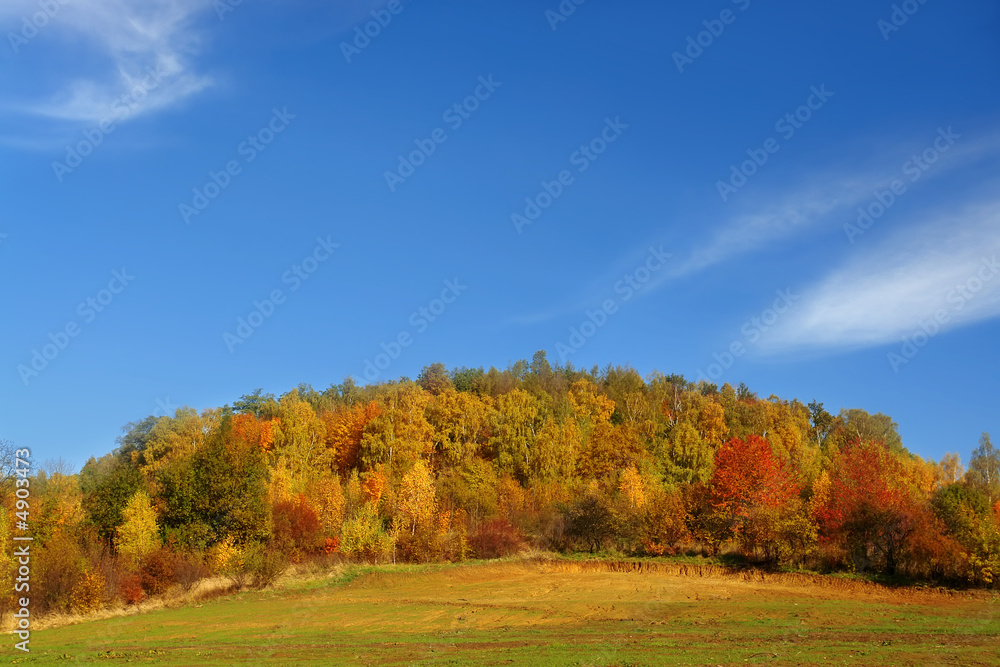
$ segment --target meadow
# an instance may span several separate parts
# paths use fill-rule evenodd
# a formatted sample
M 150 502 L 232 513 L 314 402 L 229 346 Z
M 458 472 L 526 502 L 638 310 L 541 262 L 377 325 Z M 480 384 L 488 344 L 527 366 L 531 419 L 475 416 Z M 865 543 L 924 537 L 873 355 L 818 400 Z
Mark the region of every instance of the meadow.
M 848 577 L 730 570 L 716 565 L 663 561 L 524 559 L 444 565 L 339 566 L 323 576 L 286 577 L 273 589 L 208 596 L 187 605 L 48 628 L 32 633 L 31 654 L 6 656 L 12 664 L 127 663 L 175 665 L 265 664 L 388 665 L 749 665 L 851 664 L 920 665 L 994 665 L 1000 663 L 1000 596 L 990 592 L 886 586 Z

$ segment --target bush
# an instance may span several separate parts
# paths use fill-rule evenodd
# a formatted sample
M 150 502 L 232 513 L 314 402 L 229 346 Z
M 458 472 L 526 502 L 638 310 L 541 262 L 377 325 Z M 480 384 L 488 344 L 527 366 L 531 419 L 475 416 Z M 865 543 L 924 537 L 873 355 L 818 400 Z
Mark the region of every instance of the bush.
M 567 524 L 567 533 L 569 537 L 586 545 L 592 553 L 602 548 L 605 542 L 615 534 L 615 528 L 614 517 L 606 499 L 595 494 L 588 494 L 574 503 L 566 510 Z
M 479 525 L 469 540 L 469 545 L 476 557 L 487 559 L 508 556 L 516 553 L 526 546 L 523 537 L 518 529 L 502 518 L 496 518 Z
M 190 591 L 200 580 L 208 575 L 209 571 L 200 555 L 191 553 L 179 553 L 175 555 L 175 573 L 174 580 L 180 585 L 184 591 Z
M 288 562 L 284 554 L 274 546 L 268 547 L 258 544 L 253 544 L 246 549 L 244 557 L 244 568 L 248 576 L 249 584 L 252 588 L 261 589 L 268 587 L 274 584 L 287 568 Z
M 105 581 L 103 576 L 98 572 L 87 572 L 77 583 L 72 592 L 70 599 L 70 605 L 73 611 L 84 614 L 100 610 L 103 604 Z
M 395 531 L 387 531 L 381 519 L 370 506 L 365 505 L 354 516 L 344 522 L 340 539 L 340 549 L 346 556 L 374 563 L 383 562 L 389 559 L 395 543 L 396 537 Z
M 688 514 L 680 493 L 669 493 L 663 490 L 657 490 L 646 505 L 641 521 L 640 536 L 644 552 L 656 556 L 679 554 L 681 545 L 690 541 L 691 537 L 687 526 Z
M 76 539 L 65 531 L 57 531 L 39 552 L 36 563 L 37 569 L 32 575 L 32 588 L 34 592 L 36 581 L 40 592 L 33 596 L 33 602 L 38 601 L 37 613 L 42 614 L 52 610 L 69 611 L 72 594 L 85 574 L 86 561 Z
M 166 549 L 162 548 L 148 554 L 143 561 L 139 574 L 143 590 L 150 595 L 158 595 L 167 591 L 175 582 L 176 567 L 174 553 Z
M 293 561 L 298 562 L 304 554 L 316 551 L 319 547 L 320 522 L 317 513 L 307 504 L 304 495 L 299 495 L 297 501 L 288 500 L 276 503 L 273 507 L 273 539 L 277 546 L 291 556 Z
M 120 581 L 118 589 L 123 602 L 128 605 L 135 605 L 142 601 L 145 597 L 140 576 L 137 574 L 133 574 Z

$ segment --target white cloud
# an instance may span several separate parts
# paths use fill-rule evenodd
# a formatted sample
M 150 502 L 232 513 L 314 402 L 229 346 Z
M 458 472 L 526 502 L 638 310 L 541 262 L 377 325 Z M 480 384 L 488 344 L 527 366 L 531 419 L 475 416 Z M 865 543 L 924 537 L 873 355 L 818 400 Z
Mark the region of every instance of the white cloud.
M 936 314 L 943 312 L 947 320 L 942 331 L 1000 316 L 1000 268 L 995 264 L 1000 253 L 1000 199 L 980 205 L 967 207 L 959 212 L 934 216 L 862 254 L 834 271 L 818 284 L 803 291 L 803 301 L 782 318 L 760 341 L 761 350 L 774 352 L 808 348 L 859 348 L 895 342 L 919 329 L 921 321 L 929 324 Z
M 665 277 L 676 278 L 694 274 L 731 259 L 760 249 L 796 235 L 841 225 L 844 217 L 856 207 L 871 201 L 875 190 L 885 190 L 894 179 L 901 179 L 907 186 L 918 187 L 928 180 L 945 175 L 951 170 L 970 166 L 978 160 L 995 157 L 1000 153 L 1000 132 L 975 135 L 959 127 L 959 138 L 928 170 L 921 173 L 919 182 L 915 184 L 903 169 L 904 164 L 933 145 L 938 136 L 938 130 L 930 131 L 927 135 L 880 149 L 880 158 L 877 165 L 812 171 L 807 182 L 782 191 L 763 192 L 757 201 L 748 201 L 732 215 L 719 221 L 710 239 L 693 249 Z M 760 204 L 761 200 L 778 202 L 773 204 Z
M 54 33 L 72 33 L 90 48 L 95 48 L 109 60 L 106 70 L 68 78 L 58 91 L 46 100 L 19 106 L 21 111 L 55 119 L 93 123 L 121 116 L 115 105 L 146 80 L 148 89 L 131 111 L 131 116 L 171 106 L 212 85 L 212 77 L 195 71 L 191 62 L 200 42 L 193 25 L 196 15 L 211 8 L 213 0 L 67 0 L 41 30 Z M 0 6 L 0 18 L 10 25 L 38 11 L 37 1 L 21 0 L 5 0 Z M 149 87 L 149 73 L 155 71 L 161 75 L 155 86 Z

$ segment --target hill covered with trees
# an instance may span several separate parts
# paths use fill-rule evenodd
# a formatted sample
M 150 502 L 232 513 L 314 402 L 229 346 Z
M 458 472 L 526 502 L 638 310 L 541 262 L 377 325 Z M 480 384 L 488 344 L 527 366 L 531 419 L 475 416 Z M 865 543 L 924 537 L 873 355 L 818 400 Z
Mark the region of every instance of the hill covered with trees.
M 176 584 L 189 586 L 208 573 L 228 574 L 238 585 L 268 585 L 289 562 L 345 559 L 370 562 L 456 560 L 511 554 L 527 546 L 548 550 L 614 550 L 624 554 L 735 553 L 754 563 L 826 570 L 870 571 L 992 587 L 1000 571 L 1000 453 L 984 433 L 964 470 L 957 453 L 929 462 L 907 451 L 891 418 L 853 408 L 832 415 L 821 403 L 759 397 L 746 387 L 717 386 L 654 373 L 645 379 L 628 366 L 586 370 L 550 365 L 541 352 L 504 370 L 427 366 L 418 378 L 362 387 L 349 380 L 320 392 L 303 385 L 278 397 L 257 390 L 228 405 L 200 412 L 184 407 L 171 416 L 151 416 L 126 426 L 113 453 L 89 461 L 78 474 L 44 470 L 31 479 L 35 613 L 133 603 Z M 14 476 L 5 474 L 0 529 L 8 541 L 15 511 Z M 0 579 L 13 579 L 14 561 L 0 563 Z

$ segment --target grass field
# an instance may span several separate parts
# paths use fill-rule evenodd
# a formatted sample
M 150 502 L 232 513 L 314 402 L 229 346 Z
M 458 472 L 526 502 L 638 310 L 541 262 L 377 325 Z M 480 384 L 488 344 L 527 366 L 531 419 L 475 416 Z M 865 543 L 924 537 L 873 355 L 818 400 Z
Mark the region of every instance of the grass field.
M 529 560 L 456 565 L 349 568 L 327 578 L 287 581 L 272 590 L 235 594 L 188 606 L 75 624 L 32 633 L 31 654 L 17 654 L 9 637 L 5 661 L 20 664 L 89 662 L 188 665 L 270 664 L 381 665 L 710 665 L 789 664 L 1000 665 L 1000 600 L 992 594 L 885 588 L 864 582 L 798 575 L 734 574 L 715 566 L 603 561 Z

